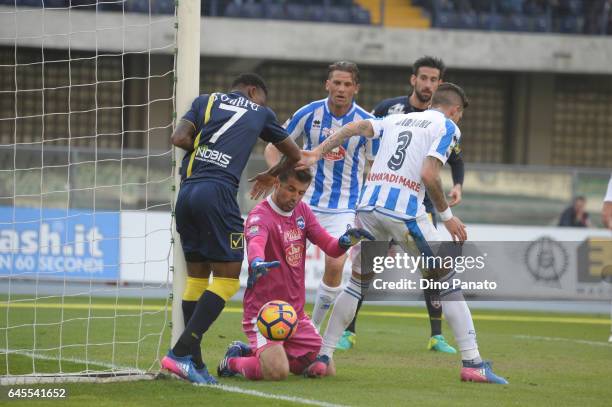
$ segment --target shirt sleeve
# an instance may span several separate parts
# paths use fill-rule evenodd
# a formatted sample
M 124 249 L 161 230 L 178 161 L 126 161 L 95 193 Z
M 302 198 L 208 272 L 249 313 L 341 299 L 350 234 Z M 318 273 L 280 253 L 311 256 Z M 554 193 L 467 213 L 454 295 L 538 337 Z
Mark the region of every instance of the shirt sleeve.
M 370 113 L 372 114 L 376 117 L 381 118 L 386 116 L 387 115 L 388 107 L 385 99 L 375 106 L 374 110 Z
M 192 103 L 191 108 L 183 115 L 182 119 L 189 122 L 193 124 L 196 129 L 203 123 L 204 112 L 210 95 L 206 94 L 207 95 L 201 95 L 194 99 Z
M 445 164 L 449 157 L 453 148 L 458 142 L 460 138 L 460 129 L 450 120 L 446 118 L 445 127 L 434 140 L 427 155 L 437 158 L 444 164 Z
M 604 202 L 612 202 L 612 177 L 611 175 L 608 185 L 606 195 L 604 199 Z
M 292 115 L 283 125 L 287 131 L 290 137 L 295 141 L 300 137 L 305 135 L 305 129 L 306 123 L 311 116 L 312 111 L 309 105 L 306 105 L 301 108 Z
M 248 217 L 245 223 L 245 237 L 247 244 L 247 252 L 248 264 L 250 265 L 254 259 L 258 257 L 265 260 L 265 248 L 268 237 L 268 229 L 263 217 L 259 212 L 252 212 Z
M 568 227 L 573 225 L 573 212 L 571 206 L 570 208 L 566 208 L 562 213 L 559 221 L 558 226 L 564 226 Z
M 375 139 L 369 138 L 366 141 L 365 149 L 366 159 L 369 160 L 374 160 L 380 146 L 380 139 L 378 138 Z
M 383 135 L 384 131 L 384 124 L 385 120 L 380 118 L 373 118 L 371 119 L 367 119 L 372 125 L 374 132 L 374 137 L 371 139 L 374 140 L 379 138 Z
M 275 113 L 270 109 L 266 107 L 267 113 L 266 122 L 260 136 L 263 140 L 271 143 L 276 144 L 282 141 L 288 137 L 287 131 L 278 123 Z
M 309 208 L 305 206 L 306 210 L 307 224 L 306 238 L 314 244 L 323 250 L 328 256 L 336 258 L 339 257 L 345 253 L 347 249 L 342 248 L 339 244 L 338 239 L 330 235 L 319 223 L 315 216 Z
M 458 148 L 459 144 L 456 144 L 452 150 L 447 161 L 451 167 L 451 171 L 453 182 L 453 186 L 458 184 L 463 185 L 465 172 L 464 167 L 464 163 L 461 151 Z

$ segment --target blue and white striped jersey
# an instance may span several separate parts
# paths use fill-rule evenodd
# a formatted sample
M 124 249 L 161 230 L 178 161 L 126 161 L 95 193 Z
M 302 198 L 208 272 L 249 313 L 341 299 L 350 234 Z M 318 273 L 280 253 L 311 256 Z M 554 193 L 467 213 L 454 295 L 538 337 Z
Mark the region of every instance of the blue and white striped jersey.
M 425 187 L 421 179 L 421 170 L 426 156 L 433 156 L 445 164 L 455 145 L 460 141 L 461 133 L 456 124 L 439 111 L 431 109 L 423 112 L 391 115 L 383 119 L 371 119 L 375 134 L 374 139 L 382 136 L 380 147 L 361 193 L 358 211 L 370 211 L 375 210 L 400 219 L 412 219 L 425 213 L 423 202 Z
M 343 145 L 328 153 L 317 164 L 314 173 L 314 179 L 304 197 L 304 201 L 310 205 L 313 211 L 335 213 L 349 211 L 353 212 L 356 208 L 360 191 L 363 183 L 363 175 L 366 159 L 373 160 L 379 145 L 379 140 L 372 140 L 362 136 L 349 138 Z M 284 125 L 291 138 L 295 140 L 302 135 L 304 150 L 311 150 L 323 142 L 328 135 L 326 129 L 334 130 L 354 121 L 372 118 L 372 115 L 353 102 L 351 109 L 343 117 L 335 117 L 330 113 L 327 99 L 315 101 L 299 109 Z

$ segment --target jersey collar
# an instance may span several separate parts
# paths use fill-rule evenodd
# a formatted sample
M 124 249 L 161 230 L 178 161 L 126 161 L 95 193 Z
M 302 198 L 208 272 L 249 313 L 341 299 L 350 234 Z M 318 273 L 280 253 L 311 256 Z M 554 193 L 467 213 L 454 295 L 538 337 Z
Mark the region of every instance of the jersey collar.
M 341 121 L 343 119 L 349 115 L 355 110 L 356 106 L 356 104 L 354 100 L 352 102 L 351 107 L 347 112 L 347 113 L 342 116 L 338 117 L 332 114 L 330 110 L 329 109 L 329 98 L 324 98 L 325 103 L 324 104 L 325 112 L 330 115 L 337 120 Z
M 287 217 L 291 216 L 293 212 L 293 210 L 292 210 L 288 212 L 284 211 L 279 207 L 275 204 L 271 197 L 271 195 L 269 195 L 266 199 L 272 209 L 277 213 L 282 216 Z

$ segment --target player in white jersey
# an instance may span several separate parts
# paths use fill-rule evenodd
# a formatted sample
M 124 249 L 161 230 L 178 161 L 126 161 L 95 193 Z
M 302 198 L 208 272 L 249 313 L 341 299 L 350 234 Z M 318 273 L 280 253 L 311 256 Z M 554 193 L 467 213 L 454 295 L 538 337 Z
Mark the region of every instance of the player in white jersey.
M 373 160 L 379 141 L 356 136 L 324 154 L 317 163 L 313 180 L 303 200 L 310 206 L 320 224 L 334 237 L 339 237 L 346 231 L 347 225 L 353 225 L 358 200 L 363 181 L 363 177 L 366 160 Z M 354 98 L 359 89 L 359 71 L 357 65 L 351 62 L 342 61 L 331 64 L 328 68 L 328 78 L 325 85 L 328 92 L 328 98 L 312 102 L 300 108 L 284 125 L 293 140 L 303 137 L 304 150 L 311 150 L 321 144 L 332 131 L 352 122 L 374 117 L 355 103 Z M 341 289 L 342 273 L 347 255 L 336 258 L 325 255 L 325 271 L 317 291 L 312 317 L 313 324 L 319 328 L 328 310 Z M 266 148 L 265 155 L 268 166 L 274 166 L 280 158 L 278 150 L 270 143 Z
M 610 230 L 612 230 L 612 177 L 611 175 L 609 182 L 603 204 L 602 213 L 602 220 L 604 227 L 606 227 Z M 609 339 L 609 342 L 612 343 L 612 326 L 611 331 Z M 611 319 L 612 317 L 612 305 L 611 307 Z
M 353 136 L 358 134 L 374 138 L 382 137 L 382 141 L 361 197 L 355 224 L 370 232 L 379 241 L 394 241 L 409 249 L 408 240 L 413 240 L 420 252 L 427 256 L 435 255 L 428 242 L 442 241 L 441 236 L 426 214 L 422 199 L 426 189 L 454 241 L 464 242 L 467 238 L 465 227 L 457 217 L 453 216 L 444 195 L 440 179 L 440 171 L 461 134 L 457 125 L 468 102 L 462 88 L 450 83 L 446 83 L 439 86 L 432 99 L 432 107 L 424 112 L 388 116 L 382 120 L 371 119 L 352 123 L 342 128 L 311 152 L 303 152 L 302 166 L 309 166 L 321 155 Z M 440 293 L 445 317 L 453 332 L 462 356 L 461 380 L 468 381 L 507 384 L 505 379 L 494 374 L 489 363 L 482 360 L 479 354 L 475 331 L 471 315 L 460 289 L 452 287 Z M 309 376 L 317 376 L 326 372 L 338 339 L 353 317 L 370 272 L 366 269 L 363 283 L 361 273 L 361 250 L 358 244 L 351 253 L 352 267 L 352 277 L 342 293 L 338 297 L 329 321 L 319 357 L 308 369 Z M 438 270 L 437 279 L 441 282 L 450 281 L 455 271 Z

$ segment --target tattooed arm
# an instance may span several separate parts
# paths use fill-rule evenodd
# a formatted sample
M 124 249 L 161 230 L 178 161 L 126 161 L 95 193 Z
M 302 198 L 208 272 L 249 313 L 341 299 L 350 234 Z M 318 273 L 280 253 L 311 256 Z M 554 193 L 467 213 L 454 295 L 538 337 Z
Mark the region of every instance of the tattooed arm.
M 352 122 L 342 127 L 325 139 L 325 141 L 311 151 L 302 151 L 302 158 L 296 167 L 298 170 L 307 168 L 315 164 L 326 153 L 343 144 L 345 140 L 353 136 L 357 136 L 374 137 L 374 130 L 370 121 L 366 120 L 362 120 L 360 121 Z
M 425 185 L 429 196 L 438 212 L 444 212 L 449 206 L 446 200 L 443 189 L 440 176 L 440 172 L 443 164 L 439 159 L 431 156 L 427 156 L 424 161 L 421 174 L 422 181 Z
M 426 156 L 421 171 L 421 179 L 426 188 L 430 198 L 440 215 L 446 228 L 454 241 L 462 242 L 468 239 L 465 226 L 458 217 L 453 216 L 445 197 L 440 177 L 440 171 L 443 164 L 438 158 L 431 156 Z

